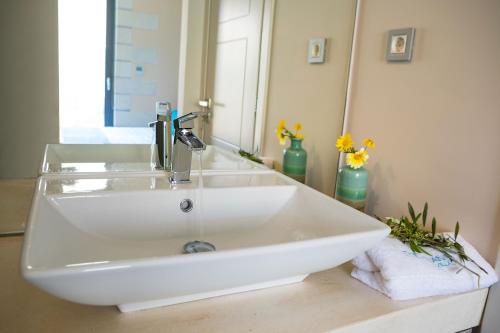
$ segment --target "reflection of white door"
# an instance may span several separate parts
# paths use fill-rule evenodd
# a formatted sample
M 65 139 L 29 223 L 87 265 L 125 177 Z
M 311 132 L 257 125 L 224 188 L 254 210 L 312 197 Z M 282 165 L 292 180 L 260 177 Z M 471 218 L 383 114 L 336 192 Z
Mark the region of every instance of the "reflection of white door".
M 249 151 L 253 151 L 255 119 L 257 100 L 262 22 L 263 14 L 264 0 L 216 0 L 212 2 L 211 15 L 208 63 L 207 92 L 208 96 L 213 96 L 211 130 L 210 137 L 212 144 L 233 148 L 239 148 Z

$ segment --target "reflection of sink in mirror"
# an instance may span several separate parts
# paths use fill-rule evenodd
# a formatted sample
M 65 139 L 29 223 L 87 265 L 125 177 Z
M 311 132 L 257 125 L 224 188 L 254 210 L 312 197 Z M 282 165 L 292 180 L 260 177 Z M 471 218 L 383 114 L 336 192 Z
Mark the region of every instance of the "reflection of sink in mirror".
M 115 162 L 119 163 L 136 162 L 156 162 L 156 150 L 154 145 L 150 144 L 62 144 L 49 144 L 46 146 L 45 157 L 47 163 L 59 163 L 70 162 L 74 163 L 95 162 Z
M 236 151 L 231 151 L 212 145 L 208 145 L 206 149 L 202 154 L 202 165 L 204 170 L 231 171 L 267 170 L 267 167 L 240 157 Z M 199 158 L 194 153 L 192 163 L 192 171 L 199 169 Z
M 152 171 L 157 163 L 158 159 L 156 146 L 151 144 L 47 144 L 41 168 L 41 173 L 65 173 L 119 171 Z
M 156 145 L 146 144 L 47 144 L 41 168 L 41 174 L 73 174 L 80 173 L 125 172 L 154 172 L 158 162 Z M 268 170 L 263 166 L 245 159 L 241 159 L 236 153 L 213 146 L 208 146 L 202 155 L 203 170 L 226 171 Z M 196 174 L 200 164 L 198 156 L 193 153 L 192 172 Z
M 204 190 L 198 190 L 198 176 L 193 176 L 193 184 L 171 186 L 165 176 L 77 179 L 40 178 L 32 209 L 23 252 L 22 267 L 24 277 L 34 284 L 54 295 L 74 302 L 96 305 L 117 305 L 125 312 L 302 281 L 309 274 L 336 266 L 347 261 L 385 237 L 388 232 L 387 227 L 371 218 L 305 186 L 276 173 L 256 173 L 244 175 L 203 175 Z M 182 254 L 184 245 L 195 240 L 208 242 L 217 248 L 215 252 L 205 253 Z M 192 201 L 192 210 L 182 212 L 180 204 L 185 199 Z

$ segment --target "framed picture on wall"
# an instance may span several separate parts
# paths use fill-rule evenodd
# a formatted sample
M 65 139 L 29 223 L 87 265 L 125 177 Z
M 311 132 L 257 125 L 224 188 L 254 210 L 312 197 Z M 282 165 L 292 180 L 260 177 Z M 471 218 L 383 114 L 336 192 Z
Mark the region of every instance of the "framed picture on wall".
M 413 46 L 415 34 L 415 28 L 406 28 L 404 29 L 400 29 L 390 30 L 388 34 L 388 39 L 386 53 L 386 60 L 389 62 L 410 62 L 412 57 Z

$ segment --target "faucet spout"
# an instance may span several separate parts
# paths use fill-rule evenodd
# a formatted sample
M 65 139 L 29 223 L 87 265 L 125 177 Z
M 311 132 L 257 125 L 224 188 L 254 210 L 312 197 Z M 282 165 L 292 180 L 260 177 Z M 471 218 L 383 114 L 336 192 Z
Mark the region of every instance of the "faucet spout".
M 177 138 L 180 142 L 186 145 L 188 150 L 193 151 L 201 151 L 206 149 L 206 146 L 204 142 L 191 132 L 191 130 L 185 129 L 180 129 Z
M 174 120 L 174 125 L 175 131 L 173 147 L 172 174 L 169 181 L 174 184 L 181 183 L 189 183 L 190 181 L 191 164 L 193 151 L 202 151 L 206 149 L 206 144 L 192 132 L 193 120 L 199 115 L 196 113 L 190 113 Z

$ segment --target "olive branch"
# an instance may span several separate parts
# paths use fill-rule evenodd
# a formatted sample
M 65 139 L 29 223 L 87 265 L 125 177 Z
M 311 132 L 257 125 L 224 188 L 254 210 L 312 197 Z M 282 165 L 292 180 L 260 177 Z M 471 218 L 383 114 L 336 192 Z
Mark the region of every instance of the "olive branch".
M 246 158 L 250 160 L 260 164 L 264 164 L 263 160 L 259 158 L 259 157 L 254 154 L 250 153 L 240 149 L 238 152 L 238 154 L 242 157 Z
M 421 253 L 432 256 L 425 248 L 431 248 L 441 253 L 447 258 L 458 265 L 461 268 L 457 271 L 457 275 L 464 269 L 477 276 L 478 280 L 478 287 L 480 280 L 480 274 L 466 266 L 466 262 L 471 262 L 482 271 L 488 274 L 486 270 L 484 269 L 465 253 L 463 246 L 457 242 L 460 226 L 458 220 L 456 223 L 453 237 L 441 234 L 436 234 L 437 222 L 435 217 L 431 218 L 431 231 L 425 229 L 428 215 L 428 203 L 425 204 L 422 212 L 415 214 L 415 210 L 410 203 L 408 203 L 409 217 L 403 216 L 399 219 L 391 217 L 381 218 L 376 218 L 388 225 L 391 229 L 391 235 L 409 246 L 413 253 Z M 421 220 L 421 224 L 418 224 L 419 220 Z

